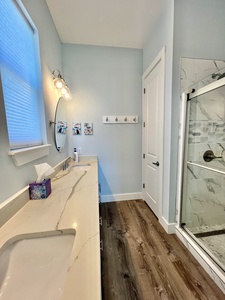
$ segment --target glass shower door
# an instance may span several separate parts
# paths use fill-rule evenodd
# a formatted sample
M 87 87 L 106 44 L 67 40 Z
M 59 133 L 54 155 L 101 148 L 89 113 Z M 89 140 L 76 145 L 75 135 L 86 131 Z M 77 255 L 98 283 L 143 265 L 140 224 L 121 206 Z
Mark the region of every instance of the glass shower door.
M 203 88 L 189 95 L 187 107 L 187 111 L 185 149 L 183 171 L 183 178 L 181 208 L 181 225 L 191 236 L 214 260 L 224 271 L 225 267 L 225 81 L 223 78 L 221 85 L 218 81 Z

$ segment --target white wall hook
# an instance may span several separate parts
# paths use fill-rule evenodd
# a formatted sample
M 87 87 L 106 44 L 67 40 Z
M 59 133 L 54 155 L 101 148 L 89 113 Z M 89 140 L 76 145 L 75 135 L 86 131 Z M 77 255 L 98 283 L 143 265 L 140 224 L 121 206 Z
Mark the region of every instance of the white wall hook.
M 106 124 L 134 124 L 138 123 L 138 116 L 103 116 L 102 118 L 102 122 Z

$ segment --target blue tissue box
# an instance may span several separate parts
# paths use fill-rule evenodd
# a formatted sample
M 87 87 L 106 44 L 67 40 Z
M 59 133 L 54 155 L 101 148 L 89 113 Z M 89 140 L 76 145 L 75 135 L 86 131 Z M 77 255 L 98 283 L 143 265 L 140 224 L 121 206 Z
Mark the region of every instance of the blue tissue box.
M 30 198 L 31 200 L 44 199 L 48 197 L 51 193 L 51 180 L 49 177 L 48 179 L 44 179 L 42 182 L 38 183 L 34 182 L 29 184 L 29 192 Z

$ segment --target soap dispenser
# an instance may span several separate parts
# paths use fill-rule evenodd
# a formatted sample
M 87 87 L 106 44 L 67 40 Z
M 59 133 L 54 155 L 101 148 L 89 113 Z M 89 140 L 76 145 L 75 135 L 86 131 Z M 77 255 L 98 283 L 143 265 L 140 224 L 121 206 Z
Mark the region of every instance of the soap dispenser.
M 77 162 L 78 162 L 79 159 L 77 150 L 76 149 L 75 147 L 74 149 L 74 161 Z

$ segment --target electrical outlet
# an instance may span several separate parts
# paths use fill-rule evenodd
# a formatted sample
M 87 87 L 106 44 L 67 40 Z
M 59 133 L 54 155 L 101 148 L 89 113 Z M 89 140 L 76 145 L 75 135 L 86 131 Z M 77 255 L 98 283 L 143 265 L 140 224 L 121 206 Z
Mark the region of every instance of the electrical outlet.
M 81 147 L 77 147 L 77 151 L 79 155 L 82 154 L 82 148 Z

